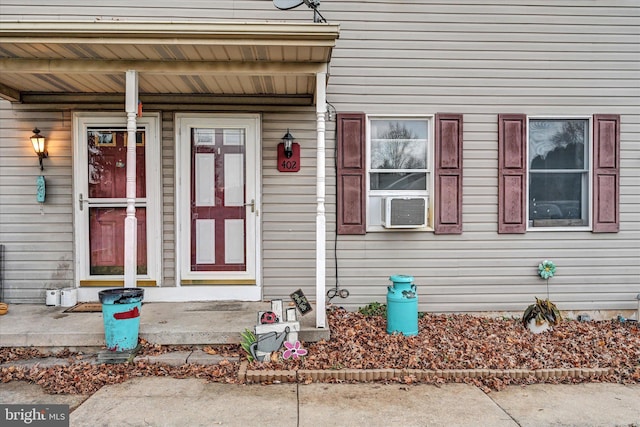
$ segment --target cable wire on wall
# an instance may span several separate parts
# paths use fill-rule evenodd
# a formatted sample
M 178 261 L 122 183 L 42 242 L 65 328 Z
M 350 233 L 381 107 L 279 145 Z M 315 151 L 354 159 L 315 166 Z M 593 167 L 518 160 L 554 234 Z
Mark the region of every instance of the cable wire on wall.
M 329 302 L 337 296 L 344 299 L 350 296 L 348 289 L 340 289 L 339 280 L 338 251 L 338 237 L 337 228 L 338 224 L 337 211 L 336 209 L 336 229 L 334 233 L 334 257 L 335 279 L 335 287 L 328 290 L 326 294 Z M 337 152 L 338 148 L 337 141 L 337 123 L 334 129 L 334 162 L 336 177 L 337 181 L 337 173 L 338 167 Z M 333 121 L 336 119 L 337 111 L 335 107 L 327 101 L 327 112 L 329 121 Z

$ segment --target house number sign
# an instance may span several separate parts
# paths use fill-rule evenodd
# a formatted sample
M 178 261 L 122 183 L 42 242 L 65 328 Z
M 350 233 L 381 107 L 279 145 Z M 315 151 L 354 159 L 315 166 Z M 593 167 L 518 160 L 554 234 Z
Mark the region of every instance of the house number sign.
M 292 153 L 291 157 L 286 157 L 284 150 L 284 143 L 279 143 L 277 149 L 277 165 L 278 171 L 283 172 L 298 172 L 300 169 L 300 146 L 297 142 L 292 144 Z

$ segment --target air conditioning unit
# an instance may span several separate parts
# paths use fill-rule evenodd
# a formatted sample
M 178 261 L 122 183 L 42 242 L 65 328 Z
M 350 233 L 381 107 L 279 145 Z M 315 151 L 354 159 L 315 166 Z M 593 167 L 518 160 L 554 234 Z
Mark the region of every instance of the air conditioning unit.
M 385 228 L 421 228 L 426 226 L 428 201 L 427 197 L 385 197 L 383 207 L 383 224 Z

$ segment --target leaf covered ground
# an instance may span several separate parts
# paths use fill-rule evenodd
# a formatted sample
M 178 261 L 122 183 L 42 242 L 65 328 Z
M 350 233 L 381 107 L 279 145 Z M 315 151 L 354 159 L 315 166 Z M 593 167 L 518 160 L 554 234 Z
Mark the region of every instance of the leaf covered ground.
M 549 382 L 604 381 L 626 383 L 640 383 L 640 330 L 636 322 L 603 321 L 585 322 L 566 320 L 552 330 L 536 335 L 525 329 L 519 319 L 491 318 L 460 314 L 426 314 L 419 319 L 419 335 L 410 337 L 386 333 L 386 319 L 382 316 L 373 316 L 332 307 L 327 314 L 331 332 L 331 340 L 304 344 L 309 354 L 301 359 L 282 360 L 281 356 L 275 361 L 266 363 L 252 362 L 248 369 L 379 369 L 383 368 L 436 370 L 443 369 L 517 369 L 568 368 L 611 368 L 612 374 L 598 378 L 557 378 L 543 380 Z M 218 365 L 185 365 L 177 367 L 143 361 L 118 364 L 95 364 L 87 361 L 87 355 L 65 351 L 51 355 L 27 348 L 0 348 L 0 362 L 6 365 L 0 369 L 0 382 L 20 380 L 38 383 L 51 393 L 90 394 L 107 384 L 119 383 L 134 377 L 147 376 L 198 377 L 212 381 L 232 383 L 238 382 L 239 361 L 246 358 L 239 345 L 211 346 L 202 348 L 208 353 L 227 357 Z M 437 378 L 428 380 L 437 384 L 446 381 L 463 381 L 476 384 L 487 392 L 514 383 L 530 383 L 544 381 L 533 377 L 518 379 L 496 377 L 492 378 L 443 379 Z M 21 366 L 15 361 L 53 356 L 68 359 L 69 366 Z M 157 355 L 165 352 L 191 350 L 190 346 L 161 346 L 143 341 L 139 355 Z M 416 382 L 416 378 L 404 377 L 395 380 L 406 383 Z
M 598 381 L 625 382 L 640 382 L 640 330 L 636 322 L 603 321 L 595 322 L 562 321 L 554 330 L 534 335 L 524 327 L 519 319 L 482 317 L 463 314 L 426 314 L 419 319 L 418 336 L 407 336 L 386 333 L 386 318 L 382 316 L 370 316 L 341 309 L 328 310 L 328 319 L 331 329 L 331 340 L 308 344 L 308 356 L 300 359 L 265 363 L 252 362 L 250 369 L 340 369 L 344 368 L 365 369 L 395 368 L 435 370 L 448 369 L 503 369 L 612 368 L 613 374 Z M 509 378 L 467 379 L 485 388 L 498 389 L 507 384 L 516 382 L 527 383 L 540 381 L 534 378 L 526 378 L 520 381 Z M 576 382 L 584 379 L 567 378 L 553 381 Z M 411 378 L 400 378 L 401 381 L 412 382 Z

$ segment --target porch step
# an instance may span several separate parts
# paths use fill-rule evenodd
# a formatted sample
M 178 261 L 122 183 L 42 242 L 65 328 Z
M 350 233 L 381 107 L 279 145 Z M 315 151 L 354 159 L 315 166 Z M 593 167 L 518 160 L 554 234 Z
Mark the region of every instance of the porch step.
M 139 350 L 141 346 L 140 347 L 140 343 L 136 348 L 129 350 L 121 351 L 117 351 L 103 350 L 97 353 L 97 359 L 98 363 L 108 363 L 112 364 L 123 363 L 133 361 L 136 354 Z
M 255 327 L 258 311 L 267 311 L 271 305 L 267 302 L 209 302 L 159 303 L 143 303 L 141 310 L 141 319 L 139 336 L 151 343 L 163 345 L 202 345 L 240 343 L 240 332 Z M 0 317 L 0 347 L 40 347 L 53 349 L 64 348 L 102 348 L 105 344 L 103 319 L 101 312 L 64 312 L 67 308 L 27 304 L 11 304 L 9 311 L 6 315 Z M 316 328 L 314 311 L 301 318 L 301 329 L 299 339 L 306 342 L 316 342 L 331 337 L 329 328 Z

